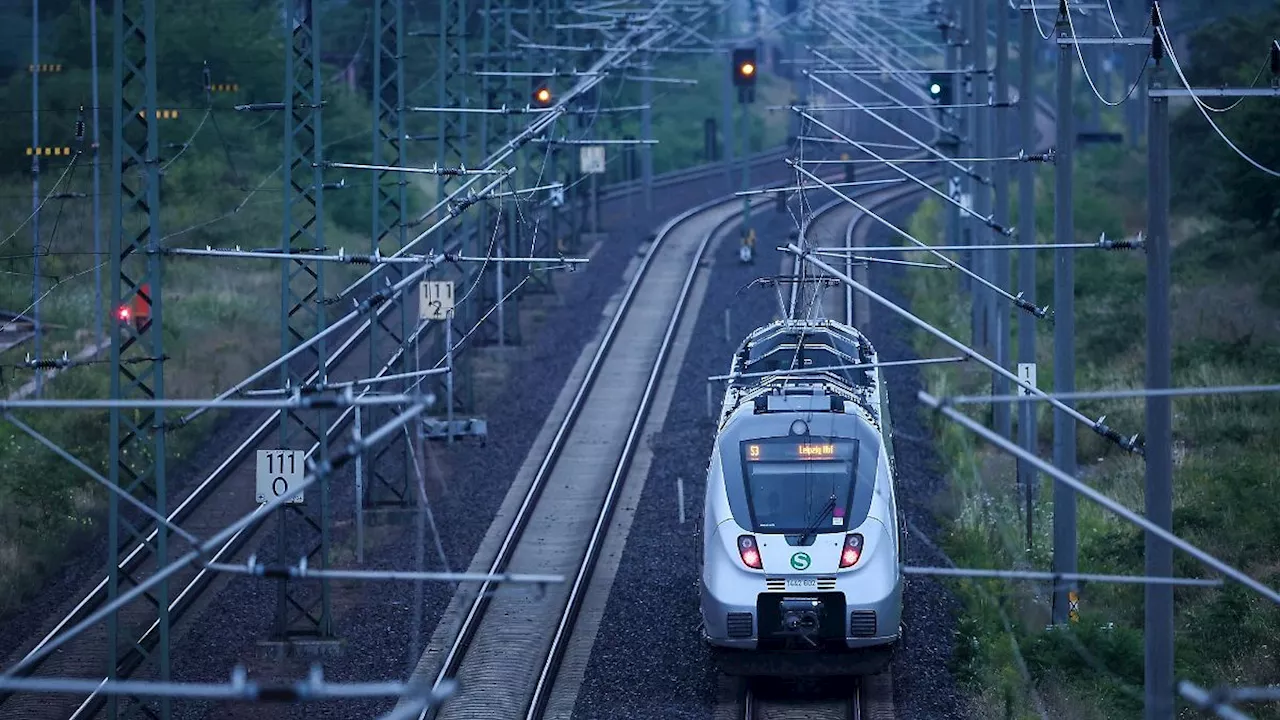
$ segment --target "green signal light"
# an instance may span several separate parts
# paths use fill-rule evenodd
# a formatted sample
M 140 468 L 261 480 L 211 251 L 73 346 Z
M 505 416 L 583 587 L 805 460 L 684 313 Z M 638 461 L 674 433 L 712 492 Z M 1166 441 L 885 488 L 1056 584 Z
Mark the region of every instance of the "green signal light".
M 933 83 L 930 87 L 930 93 L 936 96 L 941 94 L 942 89 L 939 83 Z

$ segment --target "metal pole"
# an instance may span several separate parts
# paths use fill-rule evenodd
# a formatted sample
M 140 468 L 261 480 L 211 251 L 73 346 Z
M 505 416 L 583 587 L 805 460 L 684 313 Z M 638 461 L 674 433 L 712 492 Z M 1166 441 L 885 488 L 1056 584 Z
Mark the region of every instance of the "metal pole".
M 1150 97 L 1148 135 L 1149 192 L 1147 254 L 1147 390 L 1171 388 L 1170 246 L 1169 229 L 1170 176 L 1169 157 L 1168 101 L 1163 97 Z M 1145 590 L 1145 719 L 1151 720 L 1173 718 L 1174 626 L 1174 600 L 1171 586 L 1153 586 Z M 1146 398 L 1146 454 L 1145 510 L 1148 520 L 1171 532 L 1173 510 L 1171 400 L 1168 396 Z M 1172 573 L 1174 548 L 1148 531 L 1145 538 L 1146 574 Z M 1149 80 L 1151 90 L 1165 88 L 1165 71 L 1160 62 L 1162 53 L 1158 27 L 1153 49 L 1154 63 Z
M 446 384 L 447 404 L 446 415 L 447 425 L 446 432 L 447 444 L 453 444 L 453 425 L 455 400 L 454 395 L 454 363 L 453 340 L 453 311 L 449 310 L 446 315 L 445 324 L 445 343 L 446 365 L 448 369 L 446 376 Z
M 1139 82 L 1133 97 L 1134 102 L 1125 104 L 1131 106 L 1133 126 L 1132 133 L 1132 143 L 1134 147 L 1140 146 L 1145 127 L 1145 117 L 1142 109 L 1147 106 L 1147 86 Z M 1130 0 L 1130 21 L 1133 33 L 1138 33 L 1145 25 L 1145 16 L 1149 13 L 1154 15 L 1150 0 Z M 1134 61 L 1134 67 L 1129 68 L 1134 72 L 1125 75 L 1126 79 L 1136 77 L 1139 59 L 1145 59 L 1139 54 L 1130 49 L 1128 56 Z
M 997 46 L 995 81 L 995 131 L 994 156 L 1005 156 L 1012 147 L 1009 125 L 1009 110 L 1003 106 L 1009 101 L 1009 10 L 1002 2 L 998 2 L 996 14 Z M 1003 368 L 1011 368 L 1010 327 L 1010 315 L 1006 305 L 991 298 L 989 305 L 992 321 L 991 331 L 994 340 L 995 360 Z M 995 196 L 994 220 L 1002 227 L 1007 227 L 1009 222 L 1009 167 L 1007 163 L 997 161 L 994 174 Z M 989 251 L 993 268 L 991 281 L 1003 291 L 1010 288 L 1010 259 L 1008 250 Z M 1012 439 L 1012 408 L 998 404 L 994 407 L 993 428 L 1004 437 Z M 1010 385 L 1004 376 L 994 375 L 993 388 L 996 394 L 1007 394 Z
M 1019 106 L 1021 134 L 1023 149 L 1031 153 L 1037 138 L 1035 126 L 1035 108 L 1036 90 L 1034 82 L 1035 58 L 1035 20 L 1030 10 L 1024 10 L 1021 17 L 1020 40 L 1020 77 Z M 1035 192 L 1036 170 L 1034 163 L 1022 163 L 1019 181 L 1019 242 L 1030 247 L 1037 244 L 1035 221 Z M 1017 465 L 1019 483 L 1022 487 L 1025 497 L 1026 546 L 1029 552 L 1033 545 L 1034 500 L 1039 478 L 1032 464 L 1020 459 Z M 1036 284 L 1037 257 L 1035 250 L 1029 249 L 1019 252 L 1019 291 L 1033 307 L 1037 303 Z M 1018 341 L 1018 359 L 1020 363 L 1036 363 L 1037 320 L 1024 312 L 1019 318 Z M 1037 412 L 1032 403 L 1023 403 L 1019 409 L 1018 425 L 1020 446 L 1029 453 L 1035 453 L 1037 442 Z
M 103 305 L 101 229 L 100 225 L 101 201 L 100 135 L 99 116 L 99 74 L 98 61 L 97 0 L 90 0 L 91 87 L 92 137 L 92 226 L 94 261 L 94 278 L 95 290 L 94 313 L 95 340 L 98 347 L 102 346 L 104 339 L 104 322 Z
M 1055 210 L 1055 242 L 1062 243 L 1074 242 L 1074 223 L 1072 203 L 1074 122 L 1073 101 L 1073 65 L 1075 60 L 1072 46 L 1064 44 L 1059 47 L 1058 62 L 1056 123 L 1057 139 Z M 1074 323 L 1074 251 L 1069 249 L 1054 250 L 1055 263 L 1054 282 L 1054 393 L 1074 392 L 1075 378 Z M 1054 528 L 1053 569 L 1059 573 L 1075 573 L 1077 568 L 1076 496 L 1059 482 L 1054 487 Z M 1076 425 L 1063 410 L 1054 410 L 1053 464 L 1069 475 L 1076 475 Z M 1052 611 L 1053 622 L 1064 623 L 1068 616 L 1070 583 L 1064 583 L 1055 590 Z M 1070 38 L 1066 2 L 1061 3 L 1056 29 L 1060 38 Z
M 31 85 L 32 128 L 32 157 L 31 162 L 32 184 L 32 215 L 31 219 L 33 259 L 32 294 L 32 319 L 35 332 L 33 339 L 35 361 L 40 362 L 43 330 L 40 320 L 40 296 L 41 292 L 40 271 L 40 259 L 41 255 L 39 211 L 40 207 L 40 180 L 39 85 L 39 0 L 32 0 L 32 17 L 31 28 L 32 50 Z M 37 398 L 42 395 L 44 371 L 37 369 L 35 373 L 35 392 Z
M 962 244 L 960 208 L 950 203 L 943 205 L 946 216 L 947 245 L 958 246 Z M 946 44 L 946 69 L 950 72 L 955 71 L 960 65 L 960 49 L 955 40 L 957 34 L 953 31 L 944 31 L 944 40 Z M 961 144 L 965 112 L 954 113 L 953 118 L 945 124 L 954 130 L 956 142 L 947 146 L 953 157 L 961 157 Z M 958 201 L 965 188 L 961 177 L 956 175 L 953 168 L 949 176 L 948 193 Z M 966 290 L 969 285 L 969 277 L 962 273 L 958 273 L 959 290 Z M 958 76 L 952 75 L 953 81 L 953 97 L 960 102 L 959 88 L 955 87 Z
M 725 192 L 732 191 L 735 159 L 735 125 L 733 111 L 733 99 L 734 89 L 732 73 L 732 69 L 723 76 L 722 89 L 722 114 L 723 140 L 723 158 L 725 174 Z
M 653 153 L 652 145 L 648 141 L 652 140 L 652 112 L 651 107 L 653 99 L 651 73 L 647 73 L 641 84 L 641 92 L 643 109 L 641 116 L 641 137 L 645 142 L 641 148 L 642 179 L 643 191 L 643 207 L 646 212 L 652 211 Z M 646 67 L 652 60 L 652 55 L 646 52 L 645 57 Z
M 504 235 L 508 246 L 507 256 L 518 256 L 520 252 L 520 240 L 519 225 L 517 221 L 517 203 L 504 203 L 506 226 Z M 509 53 L 511 48 L 515 47 L 515 27 L 513 19 L 513 0 L 508 0 L 502 3 L 502 12 L 505 40 L 501 49 L 501 53 Z M 508 116 L 505 129 L 507 138 L 515 136 L 519 130 L 515 116 Z M 509 78 L 502 85 L 503 99 L 513 98 L 514 81 Z M 511 343 L 518 345 L 520 341 L 518 320 L 511 329 Z M 510 70 L 518 69 L 505 55 L 500 67 Z M 499 345 L 504 347 L 507 341 L 505 318 L 499 340 Z M 516 311 L 518 319 L 519 296 L 512 296 L 510 306 Z M 515 268 L 503 267 L 498 268 L 499 274 L 510 273 L 515 278 Z M 504 303 L 500 311 L 504 316 L 508 308 L 508 303 Z M 502 298 L 504 293 L 500 292 L 498 298 Z
M 973 44 L 975 100 L 980 103 L 986 103 L 989 96 L 989 76 L 983 71 L 989 66 L 988 37 L 989 16 L 987 8 L 989 0 L 974 0 L 973 23 L 971 36 Z M 995 309 L 995 299 L 984 285 L 974 286 L 972 298 L 978 322 L 973 340 L 976 346 L 984 349 L 984 354 L 992 355 L 992 322 Z M 975 123 L 973 129 L 976 157 L 989 157 L 992 153 L 990 111 L 984 108 L 974 108 Z M 974 183 L 974 208 L 981 218 L 990 216 L 992 208 L 991 192 L 987 186 Z M 990 281 L 992 277 L 991 267 L 993 259 L 988 252 L 976 252 L 973 257 L 973 270 L 981 277 Z M 990 243 L 990 234 L 987 228 L 975 222 L 970 222 L 974 233 L 972 243 L 975 247 Z
M 364 468 L 366 453 L 362 450 L 355 459 L 355 499 L 356 553 L 357 563 L 364 564 Z M 353 432 L 357 439 L 362 437 L 362 410 L 361 406 L 354 406 L 353 411 Z
M 750 115 L 746 104 L 739 102 L 742 126 L 742 177 L 741 191 L 747 191 L 750 187 L 751 130 Z M 750 234 L 751 205 L 749 196 L 743 196 L 742 231 L 744 238 Z
M 321 28 L 312 0 L 287 0 L 286 5 L 285 91 L 283 162 L 282 250 L 291 253 L 313 251 L 324 244 Z M 281 354 L 286 354 L 312 337 L 321 337 L 305 354 L 306 364 L 285 364 L 281 369 L 281 386 L 298 386 L 306 382 L 305 365 L 325 366 L 328 352 L 324 338 L 327 317 L 315 298 L 325 297 L 325 263 L 309 264 L 295 260 L 281 264 Z M 298 640 L 323 643 L 333 642 L 329 581 L 322 577 L 318 583 L 281 579 L 278 584 L 273 642 L 289 645 Z M 329 536 L 328 475 L 322 475 L 303 503 L 279 508 L 278 554 L 280 558 L 295 557 L 297 539 L 302 541 L 301 553 L 322 569 L 329 567 Z M 280 441 L 282 449 L 306 447 L 316 440 L 315 462 L 324 465 L 329 457 L 327 413 L 289 410 L 280 413 Z
M 160 216 L 159 131 L 156 119 L 157 96 L 155 0 L 113 3 L 112 226 L 108 251 L 112 307 L 150 307 L 149 314 L 111 328 L 111 395 L 112 400 L 165 399 L 161 254 L 157 250 L 161 233 Z M 109 413 L 110 432 L 108 479 L 163 514 L 167 513 L 165 415 L 161 409 L 151 413 L 125 413 L 113 408 Z M 169 580 L 161 579 L 148 595 L 155 615 L 135 617 L 124 623 L 115 611 L 107 619 L 107 679 L 115 679 L 124 669 L 151 662 L 156 680 L 169 679 Z M 159 524 L 151 540 L 146 529 L 122 515 L 114 492 L 109 511 L 108 566 L 108 606 L 141 586 L 138 577 L 120 571 L 120 549 L 138 544 L 147 548 L 156 567 L 167 565 L 169 528 Z M 121 713 L 117 697 L 107 700 L 107 717 L 113 720 Z M 170 716 L 170 702 L 161 700 L 156 716 L 166 719 Z
M 590 216 L 589 220 L 590 228 L 590 232 L 594 235 L 600 233 L 599 220 L 599 204 L 598 181 L 598 174 L 593 172 L 589 177 L 590 207 Z
M 975 136 L 977 125 L 977 110 L 973 106 L 976 101 L 973 92 L 973 83 L 971 77 L 964 77 L 964 102 L 970 106 L 962 112 L 963 121 L 958 152 L 967 157 L 977 157 Z M 973 51 L 974 38 L 973 0 L 958 0 L 961 6 L 959 12 L 961 28 L 964 34 L 964 43 L 960 51 L 960 67 L 973 67 L 975 63 Z M 964 289 L 970 293 L 971 337 L 976 347 L 980 347 L 979 339 L 980 297 L 971 277 L 965 277 Z M 972 216 L 962 211 L 960 217 L 960 245 L 973 245 Z M 971 177 L 963 176 L 962 181 L 962 191 L 967 197 L 967 207 L 974 208 L 977 184 Z M 973 252 L 962 253 L 962 266 L 976 273 L 978 259 Z
M 505 319 L 505 305 L 504 300 L 505 290 L 504 277 L 506 270 L 502 263 L 501 262 L 495 272 L 495 284 L 496 300 L 498 304 L 496 315 L 497 319 L 498 341 L 499 347 L 504 347 L 506 334 Z M 497 243 L 496 249 L 499 258 L 503 258 L 503 248 L 501 243 Z

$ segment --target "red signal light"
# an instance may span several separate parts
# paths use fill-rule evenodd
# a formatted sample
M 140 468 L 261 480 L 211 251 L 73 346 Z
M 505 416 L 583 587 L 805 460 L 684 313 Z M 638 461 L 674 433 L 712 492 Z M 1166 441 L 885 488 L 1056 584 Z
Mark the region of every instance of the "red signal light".
M 747 535 L 739 536 L 738 542 L 738 546 L 741 558 L 744 564 L 748 567 L 754 569 L 762 569 L 762 560 L 757 546 L 753 536 Z
M 131 315 L 131 310 L 126 304 L 125 306 L 121 306 L 117 309 L 116 314 L 117 319 L 121 322 L 129 322 Z
M 863 547 L 863 537 L 859 534 L 849 534 L 846 537 L 841 556 L 839 567 L 844 568 L 852 567 L 859 561 Z

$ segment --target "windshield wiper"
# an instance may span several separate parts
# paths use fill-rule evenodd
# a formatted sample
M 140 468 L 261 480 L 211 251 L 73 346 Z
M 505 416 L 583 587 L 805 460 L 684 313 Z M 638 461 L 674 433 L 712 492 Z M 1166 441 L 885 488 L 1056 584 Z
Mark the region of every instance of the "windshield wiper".
M 819 512 L 817 516 L 800 536 L 799 541 L 799 545 L 804 545 L 809 535 L 814 534 L 829 513 L 833 511 L 836 503 L 836 497 L 833 493 L 827 502 Z

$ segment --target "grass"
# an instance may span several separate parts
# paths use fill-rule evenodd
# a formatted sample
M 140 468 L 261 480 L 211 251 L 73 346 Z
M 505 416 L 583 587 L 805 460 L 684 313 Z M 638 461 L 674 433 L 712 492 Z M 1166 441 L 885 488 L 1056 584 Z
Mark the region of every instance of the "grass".
M 1082 588 L 1079 623 L 1049 630 L 1049 588 L 1037 584 L 965 581 L 954 586 L 964 602 L 954 670 L 970 689 L 973 718 L 1034 718 L 1037 701 L 1051 717 L 1128 718 L 1141 714 L 1143 675 L 1143 590 L 1138 586 L 1093 584 Z M 1175 399 L 1175 533 L 1272 586 L 1280 584 L 1280 564 L 1274 554 L 1280 524 L 1267 499 L 1275 496 L 1280 452 L 1272 440 L 1280 429 L 1280 403 L 1268 396 Z M 1175 217 L 1173 243 L 1174 384 L 1179 386 L 1272 383 L 1280 347 L 1274 286 L 1280 261 L 1263 233 L 1207 217 Z M 941 545 L 960 567 L 1051 567 L 1052 487 L 1041 482 L 1034 510 L 1034 550 L 1026 552 L 1024 516 L 1012 462 L 955 425 L 940 420 L 933 429 L 948 472 L 948 491 L 935 508 L 946 529 Z M 1266 684 L 1273 675 L 1280 610 L 1236 584 L 1221 589 L 1176 589 L 1176 675 L 1202 684 Z M 1084 389 L 1142 387 L 1145 363 L 1145 269 L 1143 256 L 1090 251 L 1077 253 L 1077 387 Z M 1144 225 L 1142 159 L 1109 149 L 1085 152 L 1077 164 L 1077 241 L 1092 241 L 1104 230 L 1112 238 Z M 1077 503 L 1080 572 L 1142 574 L 1143 533 L 1087 500 Z M 1130 508 L 1143 511 L 1144 465 L 1084 429 L 1078 434 L 1080 477 Z M 912 271 L 908 282 L 913 311 L 959 339 L 968 340 L 968 306 L 954 302 L 954 277 L 933 270 Z M 941 396 L 989 391 L 989 378 L 962 366 L 932 366 L 923 372 L 929 392 Z M 1080 410 L 1129 435 L 1144 428 L 1141 401 L 1081 402 Z M 929 199 L 912 219 L 912 233 L 923 239 L 941 238 L 940 205 Z M 1051 237 L 1052 187 L 1041 188 L 1037 219 L 1042 238 Z M 1041 387 L 1050 386 L 1051 334 L 1047 327 L 1038 338 Z M 1039 456 L 1051 456 L 1052 425 L 1048 411 L 1039 409 Z M 1204 577 L 1210 574 L 1188 555 L 1175 554 L 1175 575 Z M 1041 302 L 1051 297 L 1052 259 L 1041 257 L 1039 270 Z M 922 356 L 945 351 L 922 334 L 915 343 Z M 1275 707 L 1251 706 L 1256 717 L 1280 717 Z M 1030 683 L 1015 671 L 1017 654 L 1026 660 Z M 1013 644 L 1003 618 L 1011 618 Z

